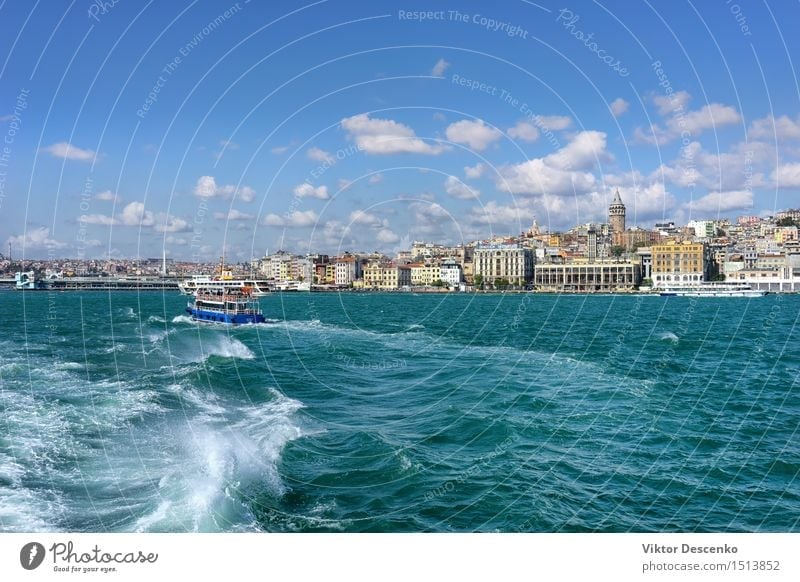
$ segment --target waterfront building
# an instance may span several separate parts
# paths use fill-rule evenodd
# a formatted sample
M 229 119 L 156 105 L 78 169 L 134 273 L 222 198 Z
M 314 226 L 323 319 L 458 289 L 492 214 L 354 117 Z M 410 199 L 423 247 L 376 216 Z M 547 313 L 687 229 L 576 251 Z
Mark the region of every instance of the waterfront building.
M 618 188 L 615 193 L 614 198 L 608 210 L 608 221 L 612 235 L 621 235 L 625 230 L 625 226 L 626 210 L 619 193 Z
M 605 262 L 603 263 L 591 263 L 539 264 L 535 265 L 534 288 L 538 291 L 563 292 L 602 292 L 625 291 L 633 290 L 639 283 L 641 279 L 641 268 L 638 263 L 624 262 Z
M 586 255 L 590 262 L 594 261 L 597 257 L 598 251 L 598 247 L 597 232 L 594 230 L 589 230 L 587 233 L 587 251 Z
M 451 288 L 458 288 L 462 280 L 462 271 L 461 267 L 453 258 L 443 260 L 440 266 L 440 279 Z
M 473 262 L 473 277 L 481 276 L 484 282 L 492 284 L 499 279 L 504 279 L 513 285 L 524 285 L 533 278 L 534 255 L 533 250 L 516 245 L 488 245 L 475 248 Z
M 664 244 L 653 245 L 651 249 L 652 257 L 652 280 L 655 287 L 671 286 L 685 284 L 696 284 L 710 279 L 710 263 L 707 245 L 703 243 L 670 241 Z
M 356 279 L 360 279 L 362 275 L 362 265 L 358 258 L 347 253 L 343 256 L 338 258 L 333 262 L 334 270 L 334 285 L 343 287 L 351 285 Z
M 376 290 L 396 290 L 402 287 L 411 286 L 411 268 L 406 265 L 400 266 L 377 263 L 371 263 L 364 268 L 363 274 L 364 288 Z
M 439 265 L 433 264 L 414 263 L 407 265 L 410 269 L 410 284 L 417 286 L 430 286 L 435 282 L 441 280 L 441 270 Z
M 639 264 L 642 279 L 652 279 L 652 249 L 648 247 L 641 247 L 637 249 L 636 254 Z

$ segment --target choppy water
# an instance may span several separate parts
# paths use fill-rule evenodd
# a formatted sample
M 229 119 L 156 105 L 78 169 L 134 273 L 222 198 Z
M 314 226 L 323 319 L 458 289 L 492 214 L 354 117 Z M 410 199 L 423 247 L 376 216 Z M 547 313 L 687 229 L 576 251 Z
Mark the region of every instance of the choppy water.
M 285 294 L 261 299 L 269 324 L 238 328 L 194 324 L 181 314 L 186 300 L 175 293 L 3 293 L 0 303 L 0 531 L 797 531 L 800 527 L 800 352 L 797 329 L 800 296 L 776 296 L 754 299 L 695 299 L 626 296 Z

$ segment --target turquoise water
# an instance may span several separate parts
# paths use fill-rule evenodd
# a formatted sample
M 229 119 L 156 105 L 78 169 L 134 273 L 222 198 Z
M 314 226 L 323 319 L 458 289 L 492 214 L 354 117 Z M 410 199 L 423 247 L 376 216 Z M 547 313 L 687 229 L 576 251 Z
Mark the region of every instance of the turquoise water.
M 186 299 L 175 293 L 1 293 L 0 301 L 0 531 L 412 531 L 605 531 L 800 531 L 800 352 L 797 328 L 800 296 L 702 299 L 619 296 L 344 294 L 282 294 L 261 299 L 268 324 L 237 328 L 194 324 L 182 314 Z

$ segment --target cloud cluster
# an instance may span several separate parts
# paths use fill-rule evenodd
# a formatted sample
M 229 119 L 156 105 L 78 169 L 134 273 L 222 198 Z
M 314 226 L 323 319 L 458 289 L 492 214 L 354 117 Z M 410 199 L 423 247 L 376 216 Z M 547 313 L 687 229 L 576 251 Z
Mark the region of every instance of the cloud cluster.
M 234 197 L 244 202 L 252 202 L 255 198 L 255 192 L 250 186 L 243 186 L 239 187 L 232 185 L 217 185 L 215 178 L 211 176 L 201 176 L 196 183 L 194 190 L 194 195 L 200 198 L 206 199 L 215 198 L 230 199 Z
M 575 135 L 569 143 L 558 151 L 541 158 L 535 158 L 516 165 L 501 166 L 496 182 L 498 189 L 514 194 L 563 196 L 579 194 L 592 190 L 598 180 L 589 170 L 602 161 L 608 160 L 610 156 L 606 150 L 606 134 L 598 131 L 582 131 Z
M 389 119 L 370 118 L 368 114 L 359 114 L 342 120 L 341 125 L 351 139 L 355 141 L 359 149 L 369 154 L 376 155 L 384 155 L 402 153 L 410 153 L 432 155 L 437 155 L 446 150 L 443 146 L 428 143 L 417 136 L 412 128 L 405 125 Z
M 91 162 L 96 158 L 97 154 L 93 150 L 83 149 L 77 147 L 67 142 L 59 142 L 41 149 L 42 152 L 48 153 L 54 157 L 64 159 Z
M 496 128 L 489 126 L 481 119 L 474 120 L 462 120 L 449 125 L 446 129 L 446 137 L 452 142 L 466 145 L 472 149 L 478 151 L 482 151 L 502 137 L 502 133 Z

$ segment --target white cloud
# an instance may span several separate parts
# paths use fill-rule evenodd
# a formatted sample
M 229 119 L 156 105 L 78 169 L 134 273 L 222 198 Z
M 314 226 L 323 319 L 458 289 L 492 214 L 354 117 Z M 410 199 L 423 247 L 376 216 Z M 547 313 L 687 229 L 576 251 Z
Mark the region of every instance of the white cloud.
M 311 147 L 313 148 L 308 149 L 306 153 L 308 158 L 315 161 L 322 162 L 332 163 L 336 160 L 330 153 L 320 148 L 316 147 Z
M 218 220 L 236 221 L 240 221 L 249 220 L 255 217 L 251 214 L 245 213 L 236 209 L 230 209 L 227 213 L 219 212 L 214 213 L 214 218 Z
M 498 188 L 514 194 L 522 194 L 562 196 L 590 189 L 595 185 L 596 180 L 594 175 L 590 173 L 580 173 L 565 171 L 549 166 L 541 159 L 536 159 L 514 166 L 500 167 L 500 176 L 497 180 Z
M 355 140 L 358 148 L 369 154 L 380 155 L 399 153 L 411 153 L 437 155 L 446 150 L 443 146 L 429 144 L 418 137 L 410 127 L 392 120 L 386 119 L 371 118 L 366 114 L 359 114 L 342 120 L 341 125 L 348 134 L 350 138 Z
M 482 151 L 492 143 L 500 139 L 502 133 L 497 129 L 486 125 L 482 119 L 475 120 L 462 120 L 449 125 L 446 129 L 446 135 L 449 140 L 456 143 L 468 145 L 471 148 L 478 151 Z
M 622 98 L 618 98 L 610 103 L 610 108 L 614 117 L 618 118 L 628 111 L 630 103 Z
M 528 142 L 534 142 L 538 139 L 540 134 L 538 129 L 532 122 L 521 120 L 513 127 L 508 129 L 508 135 L 513 138 Z
M 284 153 L 289 150 L 289 146 L 277 146 L 270 149 L 270 152 L 275 155 L 279 155 Z
M 464 168 L 465 176 L 470 179 L 477 179 L 481 177 L 485 171 L 486 167 L 484 163 L 479 163 L 474 166 L 465 166 Z
M 316 188 L 306 182 L 295 187 L 293 191 L 294 195 L 299 198 L 303 198 L 310 197 L 325 200 L 329 199 L 330 197 L 328 193 L 327 187 L 323 185 Z
M 536 125 L 543 129 L 553 131 L 559 131 L 567 129 L 572 125 L 572 118 L 565 116 L 544 116 L 536 115 L 535 118 Z
M 734 210 L 749 209 L 753 207 L 753 194 L 752 190 L 741 190 L 739 191 L 712 192 L 698 199 L 691 201 L 686 205 L 691 211 L 699 213 L 717 214 Z
M 240 148 L 239 144 L 230 140 L 225 140 L 223 139 L 218 142 L 221 147 L 221 149 L 215 153 L 217 160 L 220 160 L 226 151 L 234 151 Z
M 117 198 L 116 194 L 115 194 L 109 190 L 106 190 L 95 195 L 94 199 L 105 201 L 115 201 Z
M 447 177 L 444 187 L 448 195 L 461 199 L 472 199 L 480 197 L 480 192 L 476 189 L 472 188 L 454 176 L 451 175 Z
M 350 213 L 349 219 L 352 224 L 371 227 L 377 227 L 386 226 L 386 222 L 380 219 L 377 215 L 361 210 L 356 210 Z
M 177 245 L 180 246 L 184 246 L 188 244 L 188 239 L 180 237 L 168 236 L 165 240 L 167 244 Z
M 340 178 L 339 180 L 338 178 L 337 185 L 339 190 L 344 191 L 348 189 L 349 189 L 351 185 L 352 187 L 353 181 L 344 178 Z
M 544 160 L 549 166 L 565 170 L 576 170 L 589 169 L 595 166 L 598 161 L 610 160 L 610 155 L 606 150 L 606 133 L 597 131 L 582 131 L 575 135 L 565 147 L 545 157 Z
M 437 77 L 442 77 L 447 68 L 451 65 L 444 58 L 440 58 L 434 66 L 431 72 L 431 75 Z
M 532 220 L 534 215 L 532 209 L 518 206 L 507 206 L 501 205 L 493 200 L 482 206 L 472 208 L 470 212 L 469 221 L 474 225 L 512 225 L 529 224 Z
M 193 229 L 187 220 L 164 213 L 155 213 L 146 209 L 143 202 L 131 202 L 115 217 L 99 214 L 82 215 L 79 220 L 81 223 L 108 226 L 132 226 L 146 228 L 152 228 L 157 232 L 186 232 Z
M 9 237 L 6 242 L 6 247 L 10 244 L 13 248 L 18 249 L 23 248 L 27 250 L 44 249 L 59 249 L 67 247 L 66 243 L 60 242 L 49 237 L 50 233 L 49 228 L 43 227 L 37 227 L 26 231 L 23 235 Z
M 89 215 L 82 215 L 80 218 L 80 222 L 87 224 L 100 225 L 104 225 L 109 226 L 118 224 L 118 221 L 111 216 L 100 214 L 93 214 Z
M 382 243 L 387 244 L 392 244 L 397 242 L 401 239 L 398 235 L 388 228 L 384 228 L 379 231 L 376 236 L 377 240 Z
M 606 150 L 606 134 L 602 132 L 584 131 L 575 135 L 570 143 L 558 151 L 543 158 L 536 158 L 517 165 L 500 167 L 500 176 L 496 179 L 497 187 L 502 190 L 517 194 L 546 195 L 560 196 L 577 194 L 594 189 L 596 178 L 592 173 L 575 171 L 592 169 L 599 161 L 610 159 L 610 156 Z
M 82 149 L 72 145 L 67 142 L 60 142 L 41 149 L 42 152 L 50 153 L 54 157 L 65 159 L 80 161 L 93 161 L 97 155 L 94 151 L 86 149 Z
M 432 116 L 435 121 L 445 122 L 446 120 L 446 116 L 442 113 L 437 111 Z
M 156 216 L 156 220 L 153 227 L 156 232 L 169 233 L 187 232 L 192 230 L 190 223 L 186 220 L 182 218 L 172 216 L 161 213 Z
M 155 216 L 153 212 L 145 209 L 144 203 L 140 202 L 130 202 L 119 215 L 118 219 L 120 224 L 127 226 L 136 226 L 149 227 L 155 225 Z
M 753 121 L 749 129 L 748 134 L 749 138 L 785 141 L 786 140 L 800 140 L 800 115 L 795 121 L 785 115 L 777 118 L 771 115 L 766 116 L 766 117 Z
M 674 114 L 666 118 L 665 128 L 655 123 L 648 129 L 639 127 L 634 130 L 634 142 L 661 145 L 668 143 L 680 137 L 684 139 L 690 139 L 710 129 L 715 130 L 724 126 L 741 122 L 741 116 L 735 108 L 717 103 L 709 103 L 698 110 L 688 111 L 681 109 L 676 110 Z M 660 112 L 666 105 L 661 104 L 659 108 Z
M 306 211 L 293 211 L 287 216 L 282 217 L 276 214 L 268 214 L 263 220 L 263 224 L 270 226 L 281 226 L 289 228 L 299 228 L 312 226 L 319 221 L 319 216 L 311 209 Z
M 198 197 L 207 199 L 216 197 L 225 199 L 229 199 L 235 196 L 245 202 L 252 202 L 255 198 L 255 192 L 250 186 L 243 186 L 238 189 L 233 185 L 218 186 L 214 177 L 210 176 L 201 176 L 198 180 L 194 189 L 194 195 Z
M 800 188 L 800 163 L 796 162 L 794 163 L 785 163 L 780 165 L 772 172 L 771 177 L 777 188 Z
M 734 144 L 727 152 L 712 153 L 705 150 L 699 142 L 693 142 L 682 148 L 679 156 L 671 162 L 663 164 L 650 174 L 652 180 L 661 180 L 684 187 L 702 186 L 714 191 L 730 191 L 757 188 L 767 185 L 764 173 L 774 157 L 774 145 L 771 149 L 768 143 L 754 142 Z
M 690 93 L 684 91 L 673 92 L 671 95 L 655 95 L 652 99 L 657 108 L 658 113 L 662 116 L 674 115 L 676 113 L 683 110 L 691 99 Z
M 444 226 L 457 221 L 446 209 L 439 204 L 434 202 L 413 202 L 408 206 L 412 213 L 415 232 L 422 234 L 437 234 L 441 233 Z
M 382 173 L 378 173 L 374 174 L 368 179 L 368 183 L 373 185 L 376 184 L 380 183 L 383 181 L 384 177 Z

